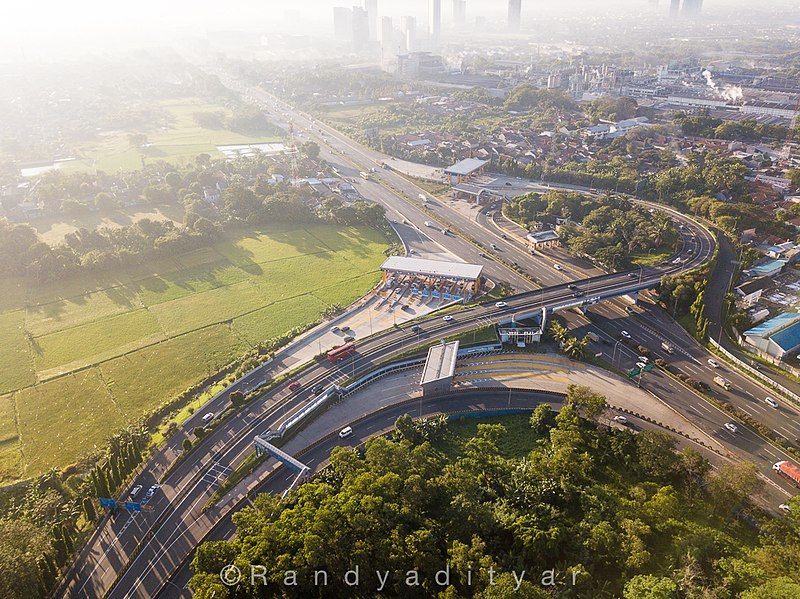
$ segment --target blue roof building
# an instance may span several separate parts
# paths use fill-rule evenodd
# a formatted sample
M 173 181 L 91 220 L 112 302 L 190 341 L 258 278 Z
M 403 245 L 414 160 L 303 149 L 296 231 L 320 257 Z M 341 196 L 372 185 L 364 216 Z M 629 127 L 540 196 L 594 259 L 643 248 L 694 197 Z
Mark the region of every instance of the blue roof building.
M 788 312 L 766 321 L 755 327 L 748 330 L 744 333 L 746 342 L 758 349 L 761 354 L 778 359 L 783 359 L 787 355 L 800 347 L 800 313 Z
M 771 277 L 779 274 L 788 263 L 786 260 L 771 260 L 769 261 L 755 266 L 746 271 L 750 276 L 766 276 Z

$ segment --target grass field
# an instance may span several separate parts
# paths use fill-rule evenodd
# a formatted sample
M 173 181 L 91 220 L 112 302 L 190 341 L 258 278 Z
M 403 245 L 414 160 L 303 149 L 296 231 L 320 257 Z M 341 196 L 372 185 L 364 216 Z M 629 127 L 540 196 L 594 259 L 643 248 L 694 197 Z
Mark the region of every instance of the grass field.
M 372 230 L 316 225 L 299 228 L 278 227 L 230 235 L 216 245 L 105 276 L 83 275 L 39 286 L 12 284 L 0 294 L 0 481 L 9 481 L 75 462 L 119 427 L 136 420 L 258 344 L 317 319 L 332 304 L 347 306 L 377 282 L 386 242 L 381 234 Z
M 276 137 L 266 132 L 262 135 L 250 135 L 223 129 L 210 129 L 199 126 L 192 115 L 199 112 L 223 112 L 227 117 L 231 111 L 220 105 L 208 103 L 198 98 L 188 98 L 165 100 L 159 104 L 172 116 L 170 126 L 156 131 L 128 131 L 108 132 L 99 140 L 84 144 L 77 152 L 76 160 L 64 163 L 63 171 L 101 170 L 107 172 L 140 169 L 143 160 L 190 161 L 200 153 L 207 153 L 213 156 L 221 155 L 215 147 L 221 145 L 278 141 Z M 127 136 L 131 133 L 147 133 L 147 147 L 140 147 L 132 144 Z

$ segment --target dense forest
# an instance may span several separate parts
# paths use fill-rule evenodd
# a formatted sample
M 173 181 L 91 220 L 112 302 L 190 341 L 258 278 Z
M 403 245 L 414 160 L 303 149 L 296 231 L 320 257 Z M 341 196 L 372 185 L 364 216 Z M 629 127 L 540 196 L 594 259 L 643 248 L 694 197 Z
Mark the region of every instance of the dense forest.
M 528 416 L 504 417 L 504 425 L 449 422 L 439 419 L 417 422 L 401 417 L 392 436 L 370 440 L 362 454 L 351 448 L 334 449 L 328 469 L 283 499 L 264 493 L 234 517 L 238 532 L 232 540 L 205 542 L 197 551 L 192 565 L 194 597 L 375 597 L 420 597 L 529 597 L 574 597 L 644 599 L 692 598 L 791 599 L 800 595 L 800 500 L 792 500 L 793 513 L 779 520 L 763 515 L 747 499 L 759 484 L 753 464 L 734 464 L 713 471 L 702 456 L 690 448 L 676 453 L 674 438 L 655 431 L 614 430 L 595 422 L 605 399 L 585 387 L 571 387 L 564 407 L 557 414 L 544 404 Z M 219 571 L 230 562 L 248 574 L 253 564 L 264 579 L 245 577 L 237 587 L 226 587 L 220 582 Z M 359 587 L 346 585 L 344 574 L 359 566 Z M 315 586 L 315 570 L 329 573 L 328 586 Z M 449 582 L 439 573 L 449 567 Z

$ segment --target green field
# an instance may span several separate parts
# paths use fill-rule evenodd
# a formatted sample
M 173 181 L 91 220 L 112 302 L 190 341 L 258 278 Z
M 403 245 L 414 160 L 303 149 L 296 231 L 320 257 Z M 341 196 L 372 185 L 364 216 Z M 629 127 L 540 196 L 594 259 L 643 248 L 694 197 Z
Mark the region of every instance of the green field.
M 278 227 L 232 234 L 215 245 L 109 275 L 81 275 L 42 285 L 11 284 L 0 292 L 0 481 L 10 481 L 75 462 L 105 439 L 114 430 L 141 417 L 258 344 L 317 319 L 331 304 L 348 305 L 376 283 L 387 240 L 375 230 L 312 225 L 298 228 Z
M 265 131 L 263 135 L 250 135 L 223 129 L 210 129 L 199 126 L 194 119 L 194 114 L 201 112 L 223 112 L 227 117 L 231 112 L 221 105 L 208 103 L 198 98 L 189 97 L 162 101 L 159 105 L 171 115 L 171 123 L 167 128 L 150 131 L 117 131 L 104 134 L 100 140 L 85 143 L 78 149 L 76 160 L 64 163 L 64 172 L 90 170 L 101 170 L 107 172 L 115 172 L 119 170 L 133 170 L 141 168 L 142 161 L 165 160 L 170 162 L 191 161 L 199 154 L 207 153 L 213 156 L 221 156 L 215 146 L 222 145 L 278 141 L 275 136 Z M 148 137 L 146 147 L 140 147 L 132 144 L 128 137 L 128 133 L 145 133 Z

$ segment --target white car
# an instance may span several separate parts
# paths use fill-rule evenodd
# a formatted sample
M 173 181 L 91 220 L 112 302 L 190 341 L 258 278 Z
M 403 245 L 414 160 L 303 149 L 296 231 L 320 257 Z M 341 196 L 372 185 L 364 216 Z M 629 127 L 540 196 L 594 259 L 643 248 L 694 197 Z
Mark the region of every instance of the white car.
M 352 435 L 353 431 L 352 427 L 348 426 L 339 431 L 339 437 L 343 439 L 348 437 Z
M 454 318 L 450 315 L 446 315 L 443 317 L 443 321 L 448 322 L 452 321 L 453 319 Z
M 503 308 L 507 306 L 507 303 L 503 301 L 498 301 L 497 303 L 496 301 L 495 307 L 499 308 Z
M 212 412 L 207 412 L 202 418 L 203 423 L 207 423 L 213 419 L 214 417 L 214 413 Z
M 774 399 L 770 397 L 766 397 L 764 401 L 770 406 L 777 409 L 779 406 L 778 402 L 774 400 Z
M 791 511 L 791 509 L 789 505 L 787 504 L 781 504 L 777 507 L 779 507 L 779 509 L 787 513 Z
M 142 489 L 142 485 L 137 485 L 132 488 L 132 489 L 130 493 L 130 498 L 135 498 L 139 493 Z
M 632 338 L 630 334 L 626 330 L 622 330 L 620 333 L 621 336 L 626 339 L 630 339 Z
M 648 357 L 640 355 L 639 357 L 638 355 L 638 361 L 642 362 L 646 364 L 650 361 L 649 360 Z
M 152 498 L 155 493 L 160 487 L 161 486 L 157 484 L 153 484 L 148 490 L 145 496 L 146 499 Z
M 563 269 L 563 268 L 559 263 L 558 265 L 557 263 L 553 265 L 553 268 L 558 271 L 562 271 Z
M 716 368 L 720 368 L 720 364 L 715 360 L 710 358 L 710 359 L 707 360 L 707 363 L 712 367 L 716 369 Z
M 737 424 L 730 422 L 724 424 L 725 428 L 732 433 L 736 433 L 738 430 Z
M 614 416 L 613 420 L 616 422 L 623 424 L 627 424 L 628 420 L 625 416 L 619 415 L 618 416 Z

